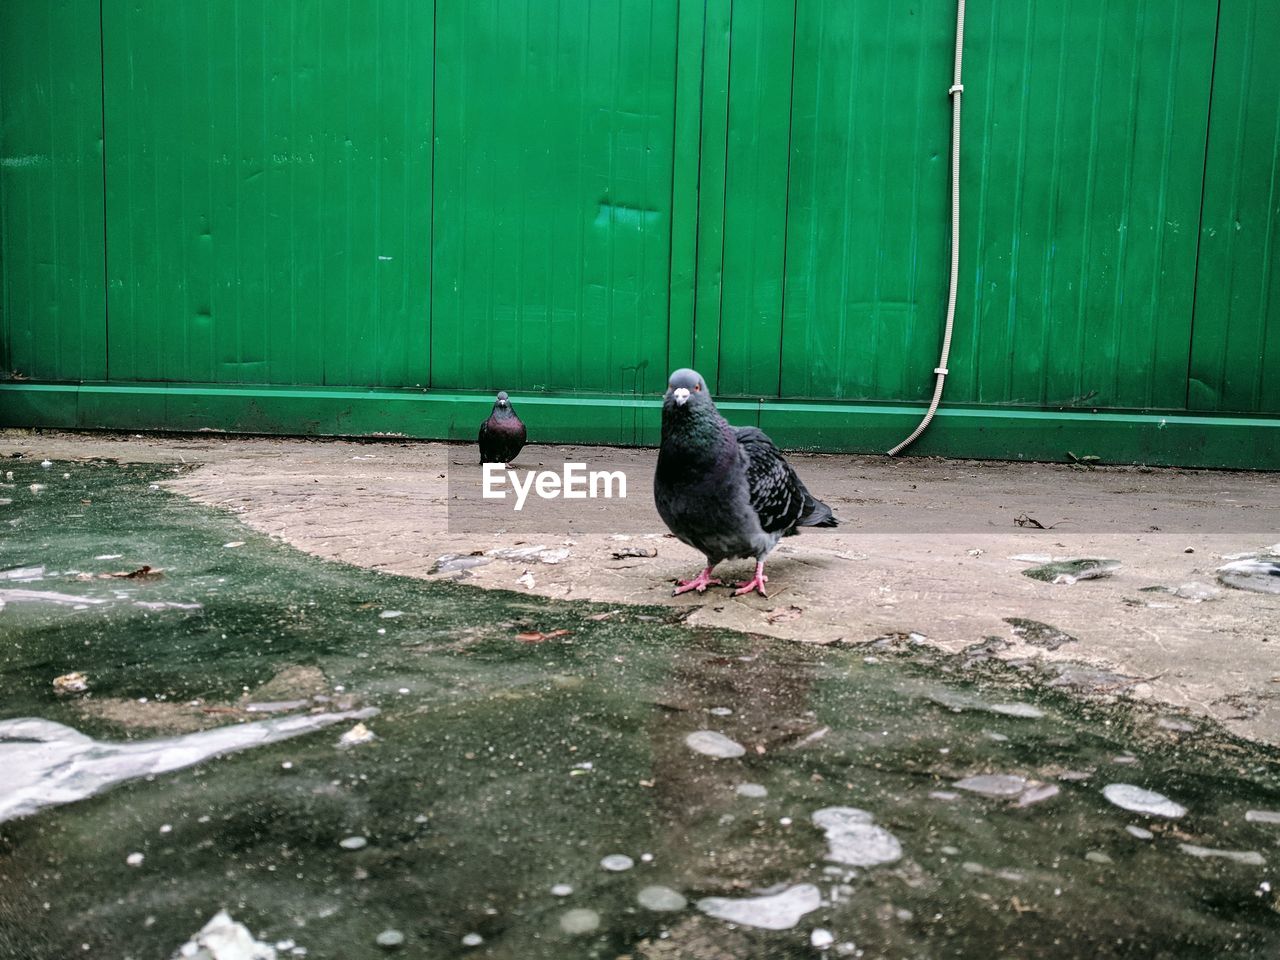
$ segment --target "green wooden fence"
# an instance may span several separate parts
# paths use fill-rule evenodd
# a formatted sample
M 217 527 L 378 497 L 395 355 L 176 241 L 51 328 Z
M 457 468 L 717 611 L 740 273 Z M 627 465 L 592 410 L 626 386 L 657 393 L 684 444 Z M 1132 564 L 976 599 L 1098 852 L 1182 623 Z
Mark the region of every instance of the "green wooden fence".
M 788 445 L 883 451 L 911 428 L 931 390 L 946 294 L 952 0 L 184 0 L 5 0 L 0 22 L 0 424 L 466 437 L 496 388 L 512 391 L 540 439 L 646 443 L 656 438 L 656 398 L 671 367 L 695 362 L 739 422 L 758 422 Z M 1280 22 L 1272 0 L 970 0 L 967 29 L 961 299 L 943 414 L 916 448 L 920 453 L 1046 459 L 1095 453 L 1111 460 L 1280 468 Z

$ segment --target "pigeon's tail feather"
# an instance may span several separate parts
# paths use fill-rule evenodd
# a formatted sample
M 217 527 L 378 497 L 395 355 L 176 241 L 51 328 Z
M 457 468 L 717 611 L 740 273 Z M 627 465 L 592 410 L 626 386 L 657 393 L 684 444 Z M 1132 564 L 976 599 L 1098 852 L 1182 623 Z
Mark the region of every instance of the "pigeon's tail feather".
M 796 522 L 797 526 L 826 527 L 837 527 L 839 522 L 828 505 L 810 495 L 806 492 L 805 511 Z

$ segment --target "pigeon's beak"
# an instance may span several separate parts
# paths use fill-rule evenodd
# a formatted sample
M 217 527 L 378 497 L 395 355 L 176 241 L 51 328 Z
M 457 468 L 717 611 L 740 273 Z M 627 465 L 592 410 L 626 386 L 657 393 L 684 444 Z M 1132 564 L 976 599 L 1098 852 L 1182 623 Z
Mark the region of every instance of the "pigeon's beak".
M 686 404 L 690 395 L 690 391 L 686 388 L 676 388 L 673 392 L 673 397 L 677 405 L 682 406 Z

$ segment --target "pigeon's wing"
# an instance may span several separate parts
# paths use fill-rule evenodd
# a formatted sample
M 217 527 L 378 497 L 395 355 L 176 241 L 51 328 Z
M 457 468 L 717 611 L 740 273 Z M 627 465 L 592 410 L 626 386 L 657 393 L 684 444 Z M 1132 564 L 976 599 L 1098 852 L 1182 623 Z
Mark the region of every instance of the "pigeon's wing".
M 486 419 L 480 426 L 478 436 L 478 443 L 481 460 L 481 463 L 487 462 L 493 458 L 490 455 L 494 441 L 493 431 L 491 429 L 490 420 Z
M 746 452 L 747 481 L 751 505 L 757 515 L 762 528 L 767 532 L 784 532 L 792 529 L 805 513 L 807 500 L 811 499 L 796 474 L 766 434 L 754 427 L 740 427 L 735 430 L 740 447 Z

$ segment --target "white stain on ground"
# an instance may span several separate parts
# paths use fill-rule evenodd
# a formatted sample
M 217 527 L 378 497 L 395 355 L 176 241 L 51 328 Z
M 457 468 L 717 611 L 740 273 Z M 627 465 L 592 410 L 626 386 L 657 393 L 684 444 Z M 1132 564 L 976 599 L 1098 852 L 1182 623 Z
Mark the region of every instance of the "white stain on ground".
M 806 883 L 793 886 L 776 893 L 753 897 L 736 899 L 717 897 L 705 898 L 697 902 L 698 909 L 709 916 L 745 926 L 771 930 L 782 930 L 794 928 L 805 915 L 821 907 L 821 893 L 815 885 Z
M 814 812 L 811 818 L 813 823 L 824 831 L 829 849 L 826 859 L 843 865 L 864 867 L 893 862 L 901 858 L 903 852 L 900 842 L 888 831 L 874 824 L 874 816 L 866 811 L 850 807 L 827 807 Z
M 212 757 L 277 742 L 354 718 L 370 717 L 379 713 L 375 707 L 357 711 L 287 717 L 229 726 L 176 737 L 123 743 L 97 741 L 65 725 L 35 717 L 0 721 L 0 768 L 6 772 L 0 783 L 0 822 L 92 796 L 119 782 L 165 773 L 194 765 Z
M 689 734 L 685 739 L 686 745 L 695 752 L 718 759 L 730 759 L 743 756 L 746 751 L 742 745 L 718 732 L 707 730 L 700 730 Z
M 1108 784 L 1102 791 L 1105 798 L 1113 804 L 1125 810 L 1150 816 L 1157 816 L 1169 818 L 1183 817 L 1187 812 L 1186 808 L 1161 794 L 1129 784 Z

